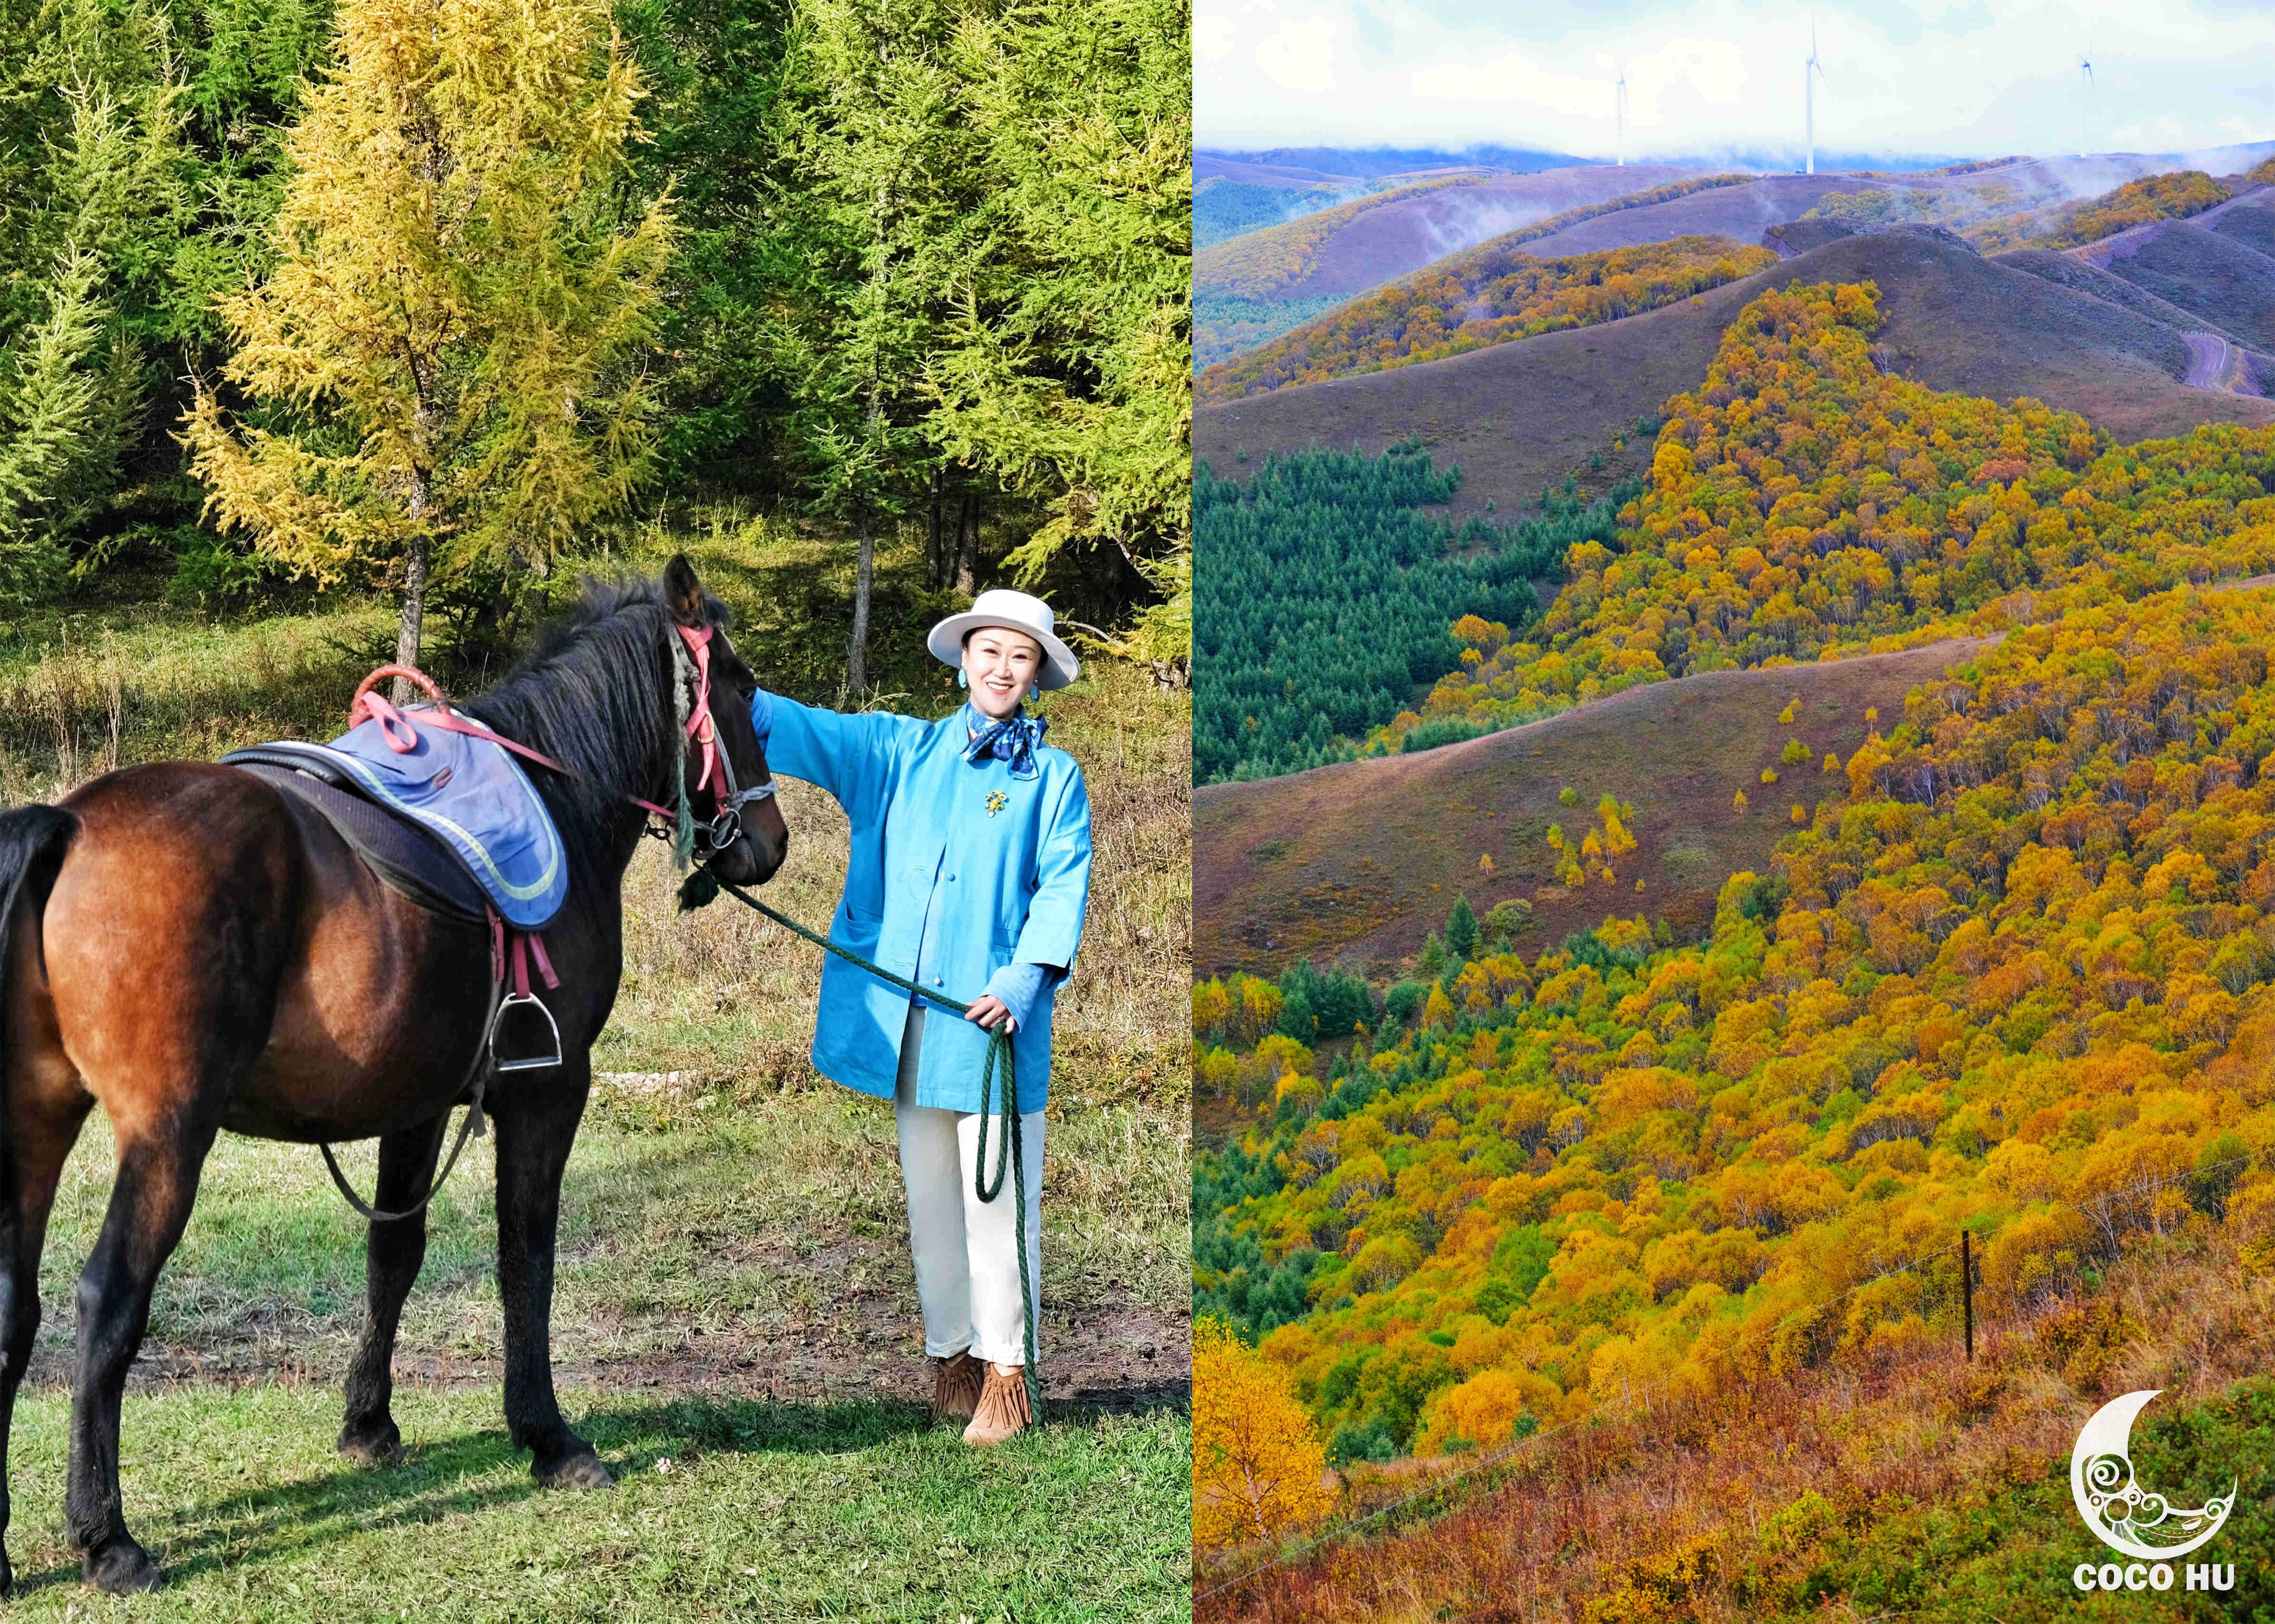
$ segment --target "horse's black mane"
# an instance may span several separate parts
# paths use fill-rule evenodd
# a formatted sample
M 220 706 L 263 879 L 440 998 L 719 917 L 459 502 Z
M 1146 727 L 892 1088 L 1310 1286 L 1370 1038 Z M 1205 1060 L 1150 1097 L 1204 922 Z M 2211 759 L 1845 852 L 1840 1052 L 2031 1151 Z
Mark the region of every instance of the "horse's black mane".
M 670 623 L 659 579 L 604 581 L 586 578 L 578 603 L 543 628 L 535 642 L 495 689 L 461 707 L 505 736 L 551 757 L 573 771 L 571 779 L 533 765 L 527 769 L 572 847 L 596 847 L 627 813 L 626 796 L 651 797 L 665 783 L 666 754 L 677 738 L 669 647 Z M 712 621 L 723 626 L 732 620 L 724 606 L 705 594 Z

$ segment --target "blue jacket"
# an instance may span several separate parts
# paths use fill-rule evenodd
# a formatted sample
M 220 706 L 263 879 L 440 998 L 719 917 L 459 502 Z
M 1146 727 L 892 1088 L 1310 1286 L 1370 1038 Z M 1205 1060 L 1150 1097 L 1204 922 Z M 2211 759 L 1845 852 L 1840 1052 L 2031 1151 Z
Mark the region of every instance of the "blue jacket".
M 1047 744 L 1035 751 L 1036 775 L 1017 779 L 1002 759 L 965 760 L 968 734 L 963 709 L 936 723 L 890 713 L 842 714 L 761 693 L 752 706 L 771 769 L 813 782 L 835 797 L 851 822 L 845 892 L 828 931 L 832 940 L 903 977 L 916 978 L 921 949 L 926 985 L 966 1004 L 979 999 L 1001 969 L 1015 963 L 1071 971 L 1086 906 L 1092 847 L 1086 789 L 1076 759 Z M 892 1098 L 910 994 L 832 955 L 825 956 L 812 1062 L 823 1076 L 869 1094 Z M 926 1023 L 918 1077 L 918 1105 L 977 1112 L 988 1035 L 977 1024 L 939 1010 Z M 1051 990 L 1059 976 L 1046 976 L 1046 988 L 1012 1039 L 1021 1112 L 1043 1108 L 1050 1076 Z

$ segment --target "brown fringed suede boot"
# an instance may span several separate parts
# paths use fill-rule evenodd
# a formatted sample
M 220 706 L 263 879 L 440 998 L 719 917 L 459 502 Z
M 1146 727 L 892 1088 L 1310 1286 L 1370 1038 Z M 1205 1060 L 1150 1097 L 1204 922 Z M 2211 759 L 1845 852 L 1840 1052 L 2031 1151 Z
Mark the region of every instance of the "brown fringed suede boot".
M 935 1381 L 932 1409 L 933 1420 L 972 1418 L 981 1397 L 984 1377 L 984 1365 L 967 1350 L 946 1358 L 933 1359 Z
M 963 1435 L 965 1443 L 982 1446 L 1001 1443 L 1024 1431 L 1032 1422 L 1022 1365 L 990 1363 L 986 1366 L 986 1375 L 973 1418 Z

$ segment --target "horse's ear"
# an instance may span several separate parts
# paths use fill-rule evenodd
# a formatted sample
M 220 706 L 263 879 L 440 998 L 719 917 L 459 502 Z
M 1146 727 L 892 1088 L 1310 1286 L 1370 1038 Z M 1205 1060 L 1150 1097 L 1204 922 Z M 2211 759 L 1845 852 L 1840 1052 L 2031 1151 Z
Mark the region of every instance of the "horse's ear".
M 700 628 L 707 623 L 705 593 L 693 568 L 684 553 L 674 555 L 667 567 L 664 577 L 664 600 L 668 611 L 676 623 L 692 628 Z

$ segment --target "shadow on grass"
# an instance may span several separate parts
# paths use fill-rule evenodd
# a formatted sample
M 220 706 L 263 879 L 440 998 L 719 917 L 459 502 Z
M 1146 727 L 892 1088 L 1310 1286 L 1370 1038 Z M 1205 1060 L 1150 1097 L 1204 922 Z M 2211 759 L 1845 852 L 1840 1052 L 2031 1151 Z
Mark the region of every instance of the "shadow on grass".
M 501 1427 L 427 1441 L 408 1443 L 394 1464 L 375 1468 L 348 1467 L 291 1483 L 235 1492 L 185 1514 L 201 1525 L 185 1534 L 145 1526 L 170 1583 L 290 1557 L 364 1533 L 406 1528 L 521 1503 L 552 1492 L 526 1473 L 527 1456 Z M 570 1423 L 619 1477 L 652 1469 L 663 1459 L 686 1460 L 701 1455 L 842 1455 L 857 1454 L 936 1429 L 926 1408 L 881 1400 L 804 1405 L 775 1401 L 691 1398 L 571 1415 Z M 1185 1410 L 1187 1404 L 1168 1397 L 1156 1403 L 1060 1401 L 1050 1406 L 1049 1428 L 1092 1429 L 1107 1415 Z M 16 1575 L 17 1595 L 80 1580 L 76 1560 Z M 484 1482 L 509 1464 L 518 1469 L 510 1480 Z

